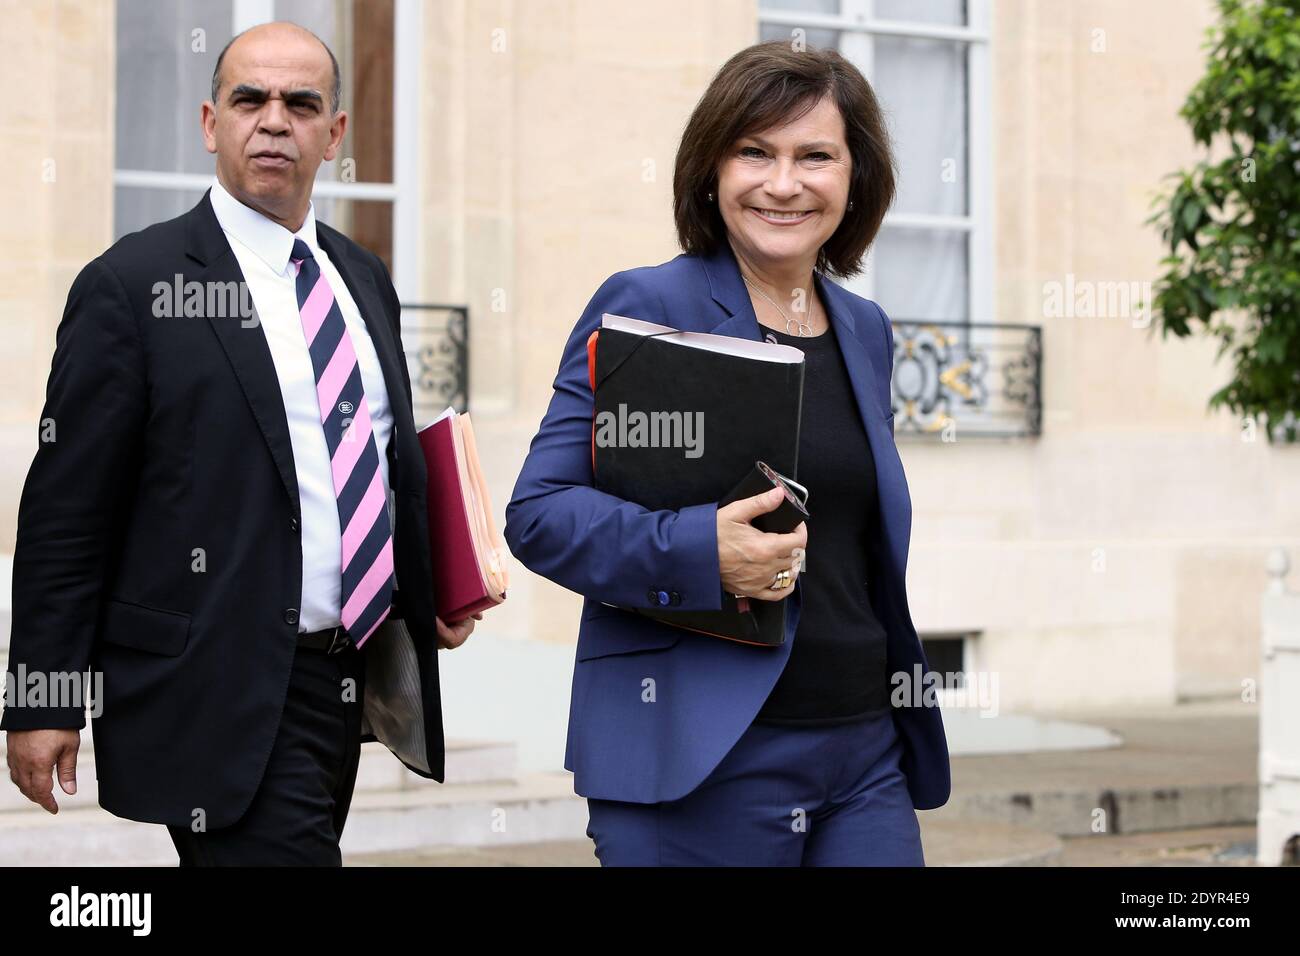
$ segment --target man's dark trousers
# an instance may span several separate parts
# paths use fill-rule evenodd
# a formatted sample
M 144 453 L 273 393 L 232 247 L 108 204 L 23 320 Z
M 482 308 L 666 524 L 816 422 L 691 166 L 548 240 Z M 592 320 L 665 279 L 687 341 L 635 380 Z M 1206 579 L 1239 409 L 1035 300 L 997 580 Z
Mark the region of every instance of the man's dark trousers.
M 301 646 L 297 647 L 283 713 L 263 778 L 246 813 L 231 826 L 209 831 L 173 826 L 168 827 L 182 866 L 341 865 L 339 843 L 349 809 L 358 768 L 360 752 L 361 703 L 364 691 L 364 651 L 349 645 L 337 654 Z

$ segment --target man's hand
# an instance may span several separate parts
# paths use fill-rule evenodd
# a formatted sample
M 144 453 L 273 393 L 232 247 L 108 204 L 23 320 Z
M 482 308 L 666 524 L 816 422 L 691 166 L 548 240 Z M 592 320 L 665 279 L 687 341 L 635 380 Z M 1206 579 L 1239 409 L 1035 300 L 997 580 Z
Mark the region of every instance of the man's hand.
M 37 729 L 21 731 L 7 731 L 7 759 L 11 779 L 26 797 L 54 815 L 59 811 L 53 795 L 52 773 L 56 770 L 60 786 L 69 795 L 76 793 L 76 765 L 81 733 L 75 729 Z
M 465 642 L 474 629 L 475 622 L 482 619 L 482 612 L 448 626 L 441 618 L 435 617 L 439 638 L 438 644 L 440 648 L 451 649 L 458 647 Z

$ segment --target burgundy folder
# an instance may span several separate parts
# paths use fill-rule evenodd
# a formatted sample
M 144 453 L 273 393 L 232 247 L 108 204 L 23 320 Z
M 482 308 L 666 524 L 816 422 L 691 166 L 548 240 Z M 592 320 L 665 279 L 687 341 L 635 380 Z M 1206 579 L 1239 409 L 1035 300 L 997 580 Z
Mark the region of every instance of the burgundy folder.
M 427 466 L 427 504 L 436 612 L 444 623 L 454 623 L 504 601 L 508 579 L 505 548 L 497 532 L 468 414 L 459 414 L 450 408 L 417 434 Z

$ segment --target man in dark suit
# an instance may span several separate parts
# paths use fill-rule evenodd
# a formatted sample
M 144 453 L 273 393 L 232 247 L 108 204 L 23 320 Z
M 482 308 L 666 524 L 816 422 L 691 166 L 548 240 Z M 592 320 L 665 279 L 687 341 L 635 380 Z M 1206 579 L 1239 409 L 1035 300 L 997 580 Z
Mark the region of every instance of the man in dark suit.
M 9 673 L 57 687 L 63 677 L 89 672 L 103 683 L 92 719 L 100 804 L 119 816 L 168 826 L 183 864 L 339 864 L 339 840 L 354 787 L 361 741 L 379 739 L 416 773 L 442 782 L 444 757 L 436 648 L 458 646 L 471 634 L 474 618 L 450 626 L 435 616 L 426 508 L 426 472 L 417 439 L 400 336 L 398 299 L 382 260 L 315 219 L 310 197 L 318 164 L 335 157 L 346 128 L 336 58 L 313 33 L 274 22 L 242 33 L 221 53 L 202 115 L 206 147 L 216 155 L 217 183 L 189 213 L 122 238 L 75 278 L 58 332 L 39 447 L 20 500 Z M 52 775 L 72 794 L 85 700 L 10 691 L 3 717 L 11 778 L 28 797 L 55 814 Z

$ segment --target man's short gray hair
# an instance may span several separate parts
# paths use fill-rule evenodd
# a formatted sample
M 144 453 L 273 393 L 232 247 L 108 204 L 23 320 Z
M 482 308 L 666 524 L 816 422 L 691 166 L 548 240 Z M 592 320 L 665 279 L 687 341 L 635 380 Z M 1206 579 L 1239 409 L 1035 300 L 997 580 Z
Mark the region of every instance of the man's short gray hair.
M 326 51 L 330 59 L 333 73 L 333 91 L 331 97 L 331 113 L 337 113 L 340 107 L 341 97 L 341 72 L 339 64 L 330 47 L 313 32 L 297 24 L 293 24 L 308 33 L 318 41 Z M 211 100 L 215 107 L 219 102 L 218 98 L 221 85 L 221 68 L 226 53 L 237 39 L 249 31 L 245 30 L 237 34 L 223 47 L 218 56 L 214 69 L 211 82 Z

